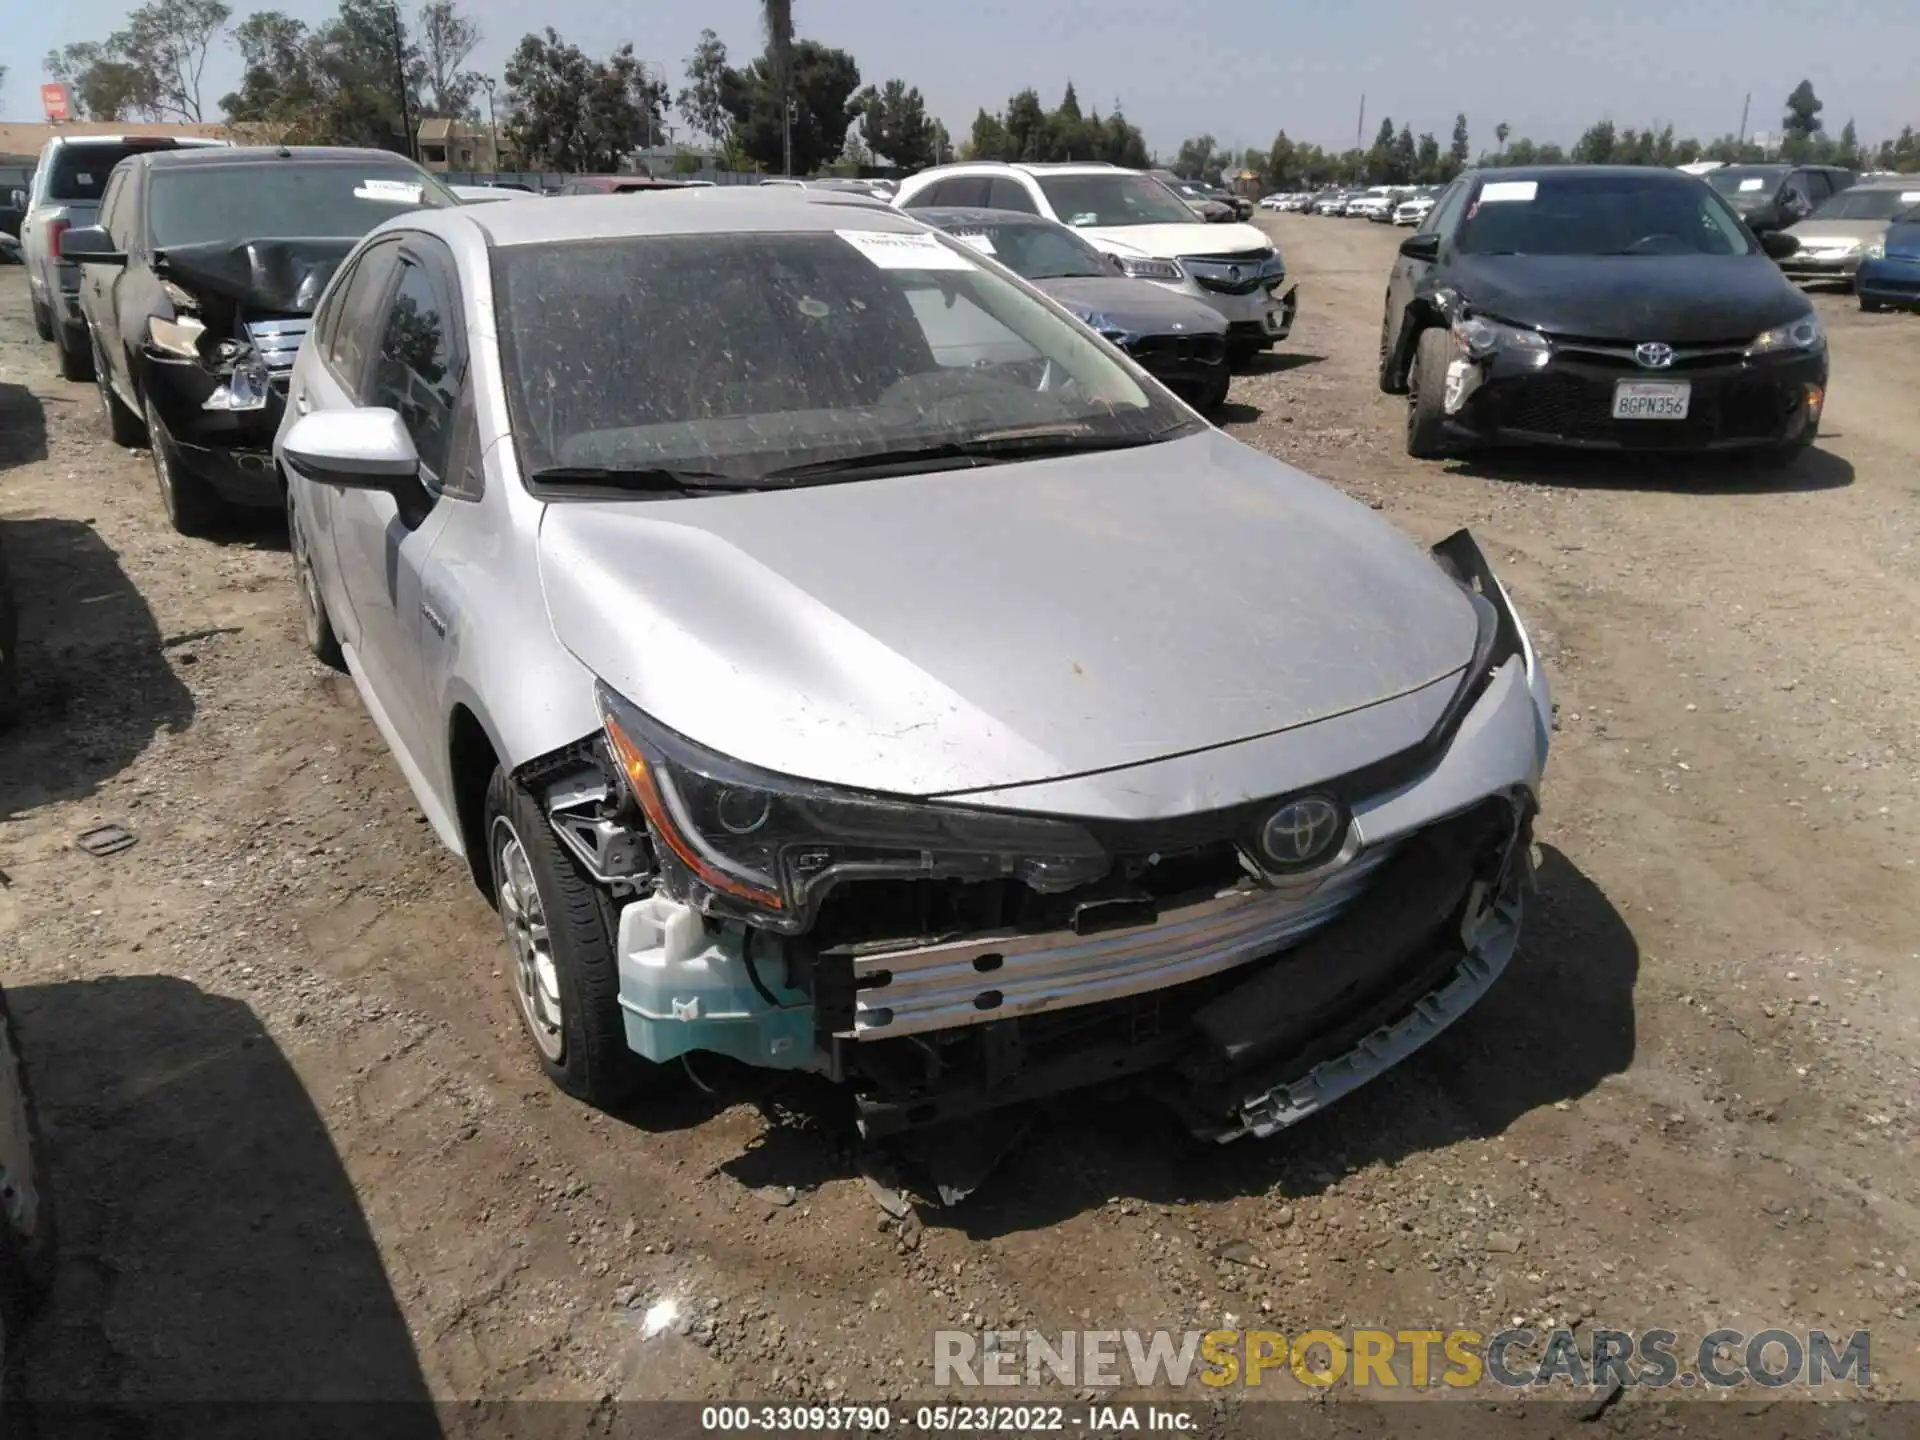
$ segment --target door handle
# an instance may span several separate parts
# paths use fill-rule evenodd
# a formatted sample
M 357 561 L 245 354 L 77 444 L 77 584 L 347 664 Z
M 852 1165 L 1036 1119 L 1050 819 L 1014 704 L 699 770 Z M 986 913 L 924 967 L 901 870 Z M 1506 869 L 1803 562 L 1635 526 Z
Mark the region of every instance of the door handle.
M 303 389 L 294 394 L 294 405 L 297 415 L 306 416 L 311 411 L 311 402 Z

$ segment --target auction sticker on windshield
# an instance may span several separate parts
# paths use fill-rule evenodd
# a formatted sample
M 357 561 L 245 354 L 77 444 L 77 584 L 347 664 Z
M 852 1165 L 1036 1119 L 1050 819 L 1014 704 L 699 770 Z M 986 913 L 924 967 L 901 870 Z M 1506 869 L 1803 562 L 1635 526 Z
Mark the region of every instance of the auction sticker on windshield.
M 1689 416 L 1691 382 L 1623 382 L 1615 384 L 1612 417 L 1618 420 L 1685 420 Z
M 353 198 L 404 204 L 417 204 L 422 196 L 422 186 L 416 183 L 383 179 L 364 179 L 353 191 Z
M 836 230 L 836 234 L 877 266 L 884 269 L 967 271 L 975 268 L 961 253 L 943 244 L 932 235 L 854 230 Z
M 953 238 L 984 254 L 991 256 L 997 253 L 991 237 L 983 232 L 953 232 Z
M 1481 203 L 1508 202 L 1526 202 L 1535 200 L 1538 190 L 1538 181 L 1504 181 L 1490 182 L 1484 185 L 1478 197 Z
M 1763 188 L 1764 181 L 1761 177 L 1740 180 L 1739 187 L 1740 192 L 1757 192 Z

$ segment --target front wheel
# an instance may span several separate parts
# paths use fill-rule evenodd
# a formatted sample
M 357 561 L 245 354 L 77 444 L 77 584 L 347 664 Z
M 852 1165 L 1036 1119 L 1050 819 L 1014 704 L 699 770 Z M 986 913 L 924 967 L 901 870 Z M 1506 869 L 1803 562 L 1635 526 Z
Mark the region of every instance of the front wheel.
M 54 322 L 52 312 L 49 307 L 37 300 L 33 300 L 31 304 L 33 323 L 36 334 L 43 341 L 51 341 L 54 337 Z
M 337 671 L 346 671 L 343 654 L 326 607 L 323 593 L 313 566 L 310 547 L 297 511 L 291 486 L 287 498 L 287 525 L 297 594 L 301 607 L 303 636 L 311 653 L 324 664 Z
M 1443 459 L 1452 453 L 1453 448 L 1447 437 L 1444 404 L 1447 368 L 1453 357 L 1454 349 L 1450 332 L 1444 326 L 1424 329 L 1418 338 L 1412 370 L 1407 411 L 1406 449 L 1409 456 L 1420 459 Z
M 1408 388 L 1405 380 L 1393 374 L 1393 339 L 1390 310 L 1383 314 L 1379 344 L 1379 354 L 1377 383 L 1381 392 L 1388 395 L 1405 394 Z
M 1210 376 L 1193 389 L 1191 400 L 1194 409 L 1210 419 L 1216 418 L 1227 402 L 1232 378 L 1228 365 L 1220 364 Z
M 205 536 L 215 528 L 224 511 L 222 503 L 205 481 L 181 464 L 170 435 L 149 397 L 145 403 L 145 414 L 153 466 L 164 509 L 172 526 L 178 533 L 189 536 Z
M 112 386 L 110 368 L 96 341 L 92 342 L 94 375 L 110 437 L 114 443 L 124 448 L 136 448 L 148 442 L 148 430 L 140 416 L 119 399 Z
M 76 346 L 70 343 L 65 325 L 54 324 L 52 336 L 56 351 L 58 369 L 62 378 L 71 381 L 82 382 L 95 378 L 91 350 L 85 345 Z
M 511 984 L 518 1014 L 543 1070 L 561 1090 L 598 1108 L 612 1108 L 639 1091 L 665 1088 L 677 1075 L 670 1067 L 653 1065 L 628 1048 L 620 1006 L 616 942 L 619 915 L 610 898 L 559 843 L 534 798 L 503 771 L 495 769 L 486 797 L 486 834 L 496 906 L 506 934 Z

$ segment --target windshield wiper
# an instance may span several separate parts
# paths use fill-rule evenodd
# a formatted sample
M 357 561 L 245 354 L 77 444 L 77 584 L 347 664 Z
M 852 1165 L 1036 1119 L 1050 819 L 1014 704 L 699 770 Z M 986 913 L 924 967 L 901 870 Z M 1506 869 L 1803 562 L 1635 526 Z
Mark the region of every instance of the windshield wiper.
M 1112 435 L 1083 424 L 1064 425 L 1048 423 L 983 432 L 965 439 L 908 446 L 841 457 L 777 469 L 769 473 L 767 479 L 794 482 L 885 469 L 953 462 L 957 464 L 988 463 L 1136 447 L 1165 439 L 1186 427 L 1181 423 L 1147 434 Z
M 716 473 L 668 467 L 554 466 L 533 471 L 529 478 L 536 483 L 556 485 L 595 485 L 646 493 L 693 493 L 723 491 L 749 491 L 765 488 L 758 480 Z

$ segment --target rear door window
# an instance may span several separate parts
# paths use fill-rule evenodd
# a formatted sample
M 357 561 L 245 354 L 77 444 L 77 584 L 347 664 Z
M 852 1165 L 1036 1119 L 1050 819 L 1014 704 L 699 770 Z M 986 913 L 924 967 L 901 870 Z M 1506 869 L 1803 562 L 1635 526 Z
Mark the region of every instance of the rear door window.
M 47 196 L 53 202 L 97 202 L 102 198 L 110 175 L 119 161 L 141 149 L 158 148 L 117 145 L 63 145 L 57 149 L 50 169 Z
M 995 177 L 990 182 L 988 194 L 988 205 L 994 209 L 1034 214 L 1038 214 L 1038 210 L 1025 188 L 1019 182 L 1007 177 Z
M 392 240 L 373 245 L 361 255 L 338 301 L 338 313 L 322 343 L 322 354 L 344 387 L 358 399 L 369 356 L 378 340 L 385 313 L 384 305 L 399 252 L 399 241 Z

